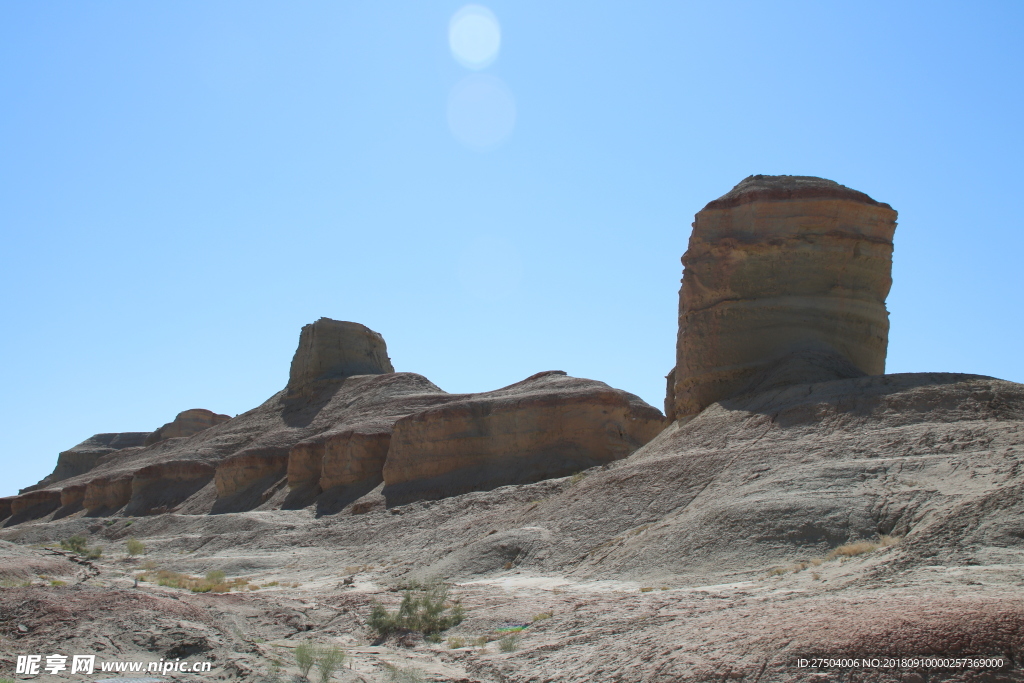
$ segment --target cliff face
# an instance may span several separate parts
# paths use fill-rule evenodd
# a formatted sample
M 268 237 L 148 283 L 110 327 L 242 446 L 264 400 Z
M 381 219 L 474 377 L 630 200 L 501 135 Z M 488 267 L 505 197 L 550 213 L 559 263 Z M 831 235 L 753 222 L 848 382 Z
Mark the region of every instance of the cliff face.
M 568 474 L 625 457 L 657 435 L 665 425 L 662 414 L 635 396 L 596 381 L 569 377 L 561 371 L 540 373 L 501 390 L 466 396 L 397 421 L 383 471 L 385 494 L 390 499 L 433 498 L 514 483 L 525 483 Z
M 745 390 L 760 373 L 787 356 L 810 354 L 824 360 L 807 364 L 810 375 L 789 377 L 789 384 L 884 373 L 889 323 L 885 300 L 891 285 L 892 240 L 898 214 L 887 205 L 827 179 L 798 176 L 751 176 L 696 215 L 688 249 L 683 258 L 684 271 L 680 296 L 676 367 L 670 375 L 666 408 L 670 419 L 689 419 L 714 402 Z

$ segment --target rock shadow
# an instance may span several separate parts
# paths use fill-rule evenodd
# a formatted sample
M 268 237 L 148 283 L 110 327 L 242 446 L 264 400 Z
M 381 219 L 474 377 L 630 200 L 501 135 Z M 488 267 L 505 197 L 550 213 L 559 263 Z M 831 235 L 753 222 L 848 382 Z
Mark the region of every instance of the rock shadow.
M 382 477 L 378 476 L 347 486 L 339 486 L 331 488 L 321 493 L 316 500 L 316 517 L 336 514 L 373 491 L 383 482 Z
M 555 452 L 540 454 L 527 458 L 512 457 L 485 463 L 478 467 L 462 469 L 427 479 L 387 485 L 382 490 L 388 508 L 423 500 L 434 500 L 479 491 L 489 491 L 503 486 L 529 484 L 548 479 L 560 478 L 595 467 L 607 465 L 608 461 L 586 456 L 580 452 L 569 454 Z
M 131 499 L 124 509 L 124 514 L 132 516 L 142 516 L 172 511 L 206 486 L 214 477 L 212 470 L 209 475 L 192 479 L 182 480 L 157 481 L 134 492 Z
M 287 485 L 287 477 L 278 471 L 256 480 L 244 489 L 224 498 L 218 498 L 212 507 L 210 514 L 218 514 L 249 511 L 257 507 L 269 499 L 282 488 Z

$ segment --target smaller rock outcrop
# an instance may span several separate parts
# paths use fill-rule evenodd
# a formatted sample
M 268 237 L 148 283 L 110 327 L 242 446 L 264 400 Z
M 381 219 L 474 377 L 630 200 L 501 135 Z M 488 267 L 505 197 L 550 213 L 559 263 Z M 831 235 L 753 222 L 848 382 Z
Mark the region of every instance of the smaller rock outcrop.
M 420 498 L 432 498 L 567 475 L 577 471 L 624 458 L 656 436 L 666 424 L 661 413 L 636 396 L 596 381 L 570 377 L 560 371 L 544 372 L 500 390 L 475 394 L 405 417 L 395 424 L 384 469 L 385 495 L 391 503 Z
M 53 472 L 35 485 L 22 489 L 22 493 L 47 487 L 52 484 L 84 474 L 96 466 L 98 460 L 104 456 L 122 449 L 143 446 L 151 432 L 127 432 L 125 433 L 106 433 L 96 434 L 75 446 L 59 454 L 57 464 Z
M 191 409 L 179 413 L 173 421 L 166 424 L 150 434 L 146 439 L 144 445 L 148 446 L 170 438 L 187 437 L 219 424 L 226 422 L 231 419 L 229 415 L 217 414 L 207 409 Z
M 300 391 L 305 386 L 317 380 L 340 379 L 356 375 L 379 374 L 394 372 L 383 337 L 378 333 L 358 323 L 321 318 L 315 322 L 304 326 L 301 331 L 299 345 L 292 361 L 287 389 L 290 394 Z

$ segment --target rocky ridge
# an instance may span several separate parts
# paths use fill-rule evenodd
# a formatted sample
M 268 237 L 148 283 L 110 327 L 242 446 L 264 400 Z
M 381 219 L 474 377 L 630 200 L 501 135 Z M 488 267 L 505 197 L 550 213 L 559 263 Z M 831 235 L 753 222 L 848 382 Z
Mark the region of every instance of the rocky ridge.
M 7 527 L 32 519 L 60 519 L 68 516 L 151 515 L 172 511 L 201 514 L 315 505 L 322 512 L 335 512 L 368 495 L 362 506 L 437 497 L 560 476 L 625 457 L 655 436 L 665 426 L 662 414 L 635 396 L 595 381 L 568 377 L 562 372 L 543 373 L 501 390 L 474 395 L 450 395 L 419 374 L 393 371 L 382 336 L 360 324 L 322 319 L 302 329 L 287 387 L 257 408 L 231 419 L 206 410 L 189 410 L 151 434 L 96 436 L 85 444 L 106 443 L 75 469 L 65 457 L 56 470 L 33 490 L 0 502 L 0 518 Z

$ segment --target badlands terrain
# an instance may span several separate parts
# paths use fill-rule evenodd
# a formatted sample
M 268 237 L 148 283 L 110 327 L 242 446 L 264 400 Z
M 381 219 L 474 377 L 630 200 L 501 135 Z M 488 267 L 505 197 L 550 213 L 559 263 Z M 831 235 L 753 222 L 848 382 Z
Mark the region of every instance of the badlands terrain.
M 0 678 L 96 681 L 122 674 L 15 674 L 18 655 L 95 654 L 98 661 L 208 661 L 209 673 L 174 673 L 156 680 L 286 681 L 301 675 L 296 659 L 306 643 L 343 648 L 348 658 L 331 680 L 491 682 L 602 681 L 1024 681 L 1024 385 L 981 376 L 945 373 L 884 374 L 894 210 L 858 192 L 818 178 L 752 176 L 698 213 L 683 273 L 676 366 L 668 377 L 667 416 L 630 393 L 551 370 L 489 393 L 450 395 L 419 374 L 394 371 L 382 337 L 361 325 L 324 319 L 303 328 L 287 386 L 263 405 L 235 418 L 193 408 L 153 432 L 97 435 L 60 454 L 53 474 L 0 504 Z M 445 615 L 461 607 L 462 620 L 439 631 L 381 627 L 372 613 L 448 585 Z

